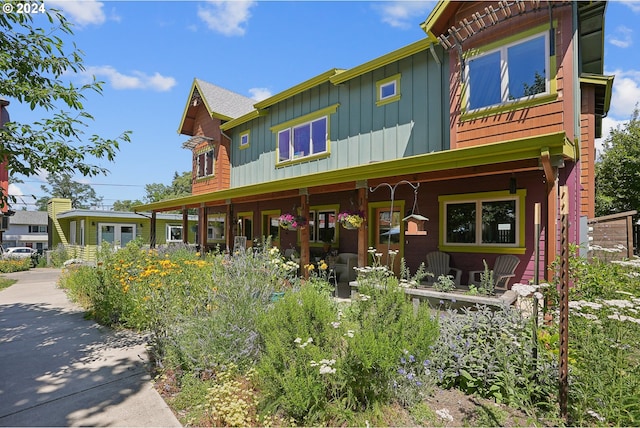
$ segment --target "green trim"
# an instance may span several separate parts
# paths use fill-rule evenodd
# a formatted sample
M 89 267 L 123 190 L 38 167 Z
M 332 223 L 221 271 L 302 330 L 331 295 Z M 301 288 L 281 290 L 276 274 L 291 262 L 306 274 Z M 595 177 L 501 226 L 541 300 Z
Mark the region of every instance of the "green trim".
M 329 80 L 335 85 L 339 84 L 377 69 L 389 64 L 410 56 L 427 49 L 433 44 L 433 41 L 428 39 L 422 39 L 418 41 L 392 52 L 343 72 L 336 75 Z
M 369 202 L 367 206 L 367 217 L 368 239 L 368 247 L 374 247 L 376 240 L 376 229 L 374 226 L 376 221 L 375 214 L 376 209 L 381 208 L 387 208 L 391 209 L 391 200 L 386 200 L 388 201 Z M 404 241 L 405 233 L 405 229 L 403 225 L 402 217 L 405 212 L 405 200 L 394 200 L 393 205 L 394 212 L 398 208 L 400 219 L 399 227 L 400 235 L 398 246 L 399 246 L 399 252 L 397 258 L 404 258 L 405 240 Z
M 612 88 L 614 81 L 615 76 L 596 75 L 596 74 L 583 73 L 580 77 L 580 84 L 587 84 L 596 86 L 604 88 L 604 93 L 602 101 L 603 107 L 603 114 L 605 115 L 609 112 L 611 98 L 612 94 Z
M 273 210 L 266 210 L 260 211 L 260 234 L 262 237 L 266 237 L 269 230 L 269 224 L 267 224 L 268 217 L 273 216 L 281 216 L 281 209 L 275 209 Z M 278 233 L 276 238 L 272 240 L 271 244 L 279 247 L 281 234 L 280 227 L 278 227 Z M 256 231 L 254 226 L 254 235 Z M 267 226 L 267 230 L 265 230 L 265 226 Z
M 337 103 L 330 106 L 321 109 L 287 121 L 273 126 L 269 129 L 274 133 L 278 132 L 285 129 L 290 128 L 303 123 L 310 122 L 315 119 L 335 113 L 340 105 L 341 104 Z
M 182 132 L 187 113 L 191 105 L 191 101 L 195 88 L 201 94 L 203 93 L 197 82 L 197 79 L 194 79 L 190 92 L 189 96 L 186 103 L 180 122 L 178 130 L 178 134 L 182 134 Z M 224 121 L 230 121 L 234 118 L 224 115 L 220 114 L 212 110 L 208 104 L 206 99 L 201 95 L 200 97 L 209 115 L 213 118 L 217 118 Z
M 550 27 L 548 23 L 546 24 L 542 24 L 503 38 L 477 48 L 469 49 L 463 53 L 463 57 L 466 61 L 470 57 L 476 56 L 487 53 L 487 52 L 499 49 L 506 45 L 513 44 L 523 39 L 533 36 L 540 35 L 546 32 L 548 37 Z M 554 20 L 553 28 L 557 28 L 557 20 Z
M 428 35 L 429 38 L 435 42 L 437 41 L 437 36 L 432 32 L 432 28 L 441 18 L 448 7 L 452 3 L 448 0 L 440 0 L 433 9 L 427 18 L 420 26 L 424 32 Z
M 401 72 L 394 75 L 378 81 L 376 83 L 376 105 L 380 106 L 394 102 L 400 100 L 401 96 L 401 85 L 400 87 L 401 79 Z M 395 95 L 388 97 L 384 99 L 381 99 L 381 87 L 391 82 L 395 82 Z
M 516 254 L 524 254 L 526 250 L 526 199 L 527 189 L 518 189 L 515 194 L 511 194 L 508 190 L 500 191 L 468 193 L 464 194 L 442 195 L 438 196 L 439 208 L 439 246 L 442 251 L 457 252 L 485 253 Z M 518 214 L 517 218 L 518 236 L 518 240 L 516 244 L 505 244 L 501 245 L 476 243 L 464 244 L 455 243 L 451 244 L 445 242 L 446 232 L 446 212 L 446 204 L 453 202 L 472 202 L 476 203 L 486 201 L 513 200 L 517 200 Z M 476 231 L 477 235 L 481 233 L 481 228 Z
M 319 211 L 335 211 L 336 218 L 340 210 L 340 204 L 326 204 L 324 205 L 315 205 L 309 207 L 309 212 L 313 211 L 317 213 Z M 339 243 L 339 232 L 340 226 L 336 220 L 335 229 L 334 240 L 331 244 Z M 310 247 L 321 247 L 325 244 L 321 241 L 318 241 L 316 235 L 316 241 L 310 241 Z M 300 243 L 300 236 L 298 236 L 298 243 Z M 315 221 L 318 222 L 317 216 Z
M 569 159 L 576 159 L 576 148 L 563 132 L 553 133 L 452 150 L 447 150 L 397 159 L 353 166 L 344 168 L 258 183 L 222 190 L 161 201 L 134 207 L 135 211 L 159 211 L 169 210 L 188 205 L 198 205 L 206 202 L 219 201 L 223 205 L 227 199 L 247 197 L 268 193 L 272 193 L 309 187 L 320 186 L 378 178 L 485 165 L 531 159 L 540 159 L 541 147 L 549 148 L 549 155 L 559 155 Z
M 220 129 L 224 131 L 228 130 L 235 127 L 239 125 L 250 121 L 257 118 L 262 117 L 267 115 L 267 111 L 263 110 L 254 110 L 246 114 L 235 119 L 230 120 L 220 125 Z
M 253 105 L 257 109 L 263 109 L 285 100 L 307 90 L 329 81 L 334 76 L 342 72 L 342 70 L 334 68 L 288 89 L 259 102 Z
M 514 101 L 508 101 L 496 106 L 479 108 L 467 113 L 464 108 L 460 117 L 461 121 L 473 120 L 495 115 L 511 112 L 518 109 L 527 108 L 535 106 L 547 104 L 555 101 L 559 98 L 558 97 L 557 92 Z M 555 86 L 555 80 L 554 78 L 553 85 L 550 86 Z
M 247 131 L 241 132 L 239 138 L 240 142 L 239 147 L 240 150 L 244 150 L 250 147 L 250 130 L 245 130 Z M 247 142 L 246 144 L 242 144 L 242 138 L 246 135 L 247 137 Z

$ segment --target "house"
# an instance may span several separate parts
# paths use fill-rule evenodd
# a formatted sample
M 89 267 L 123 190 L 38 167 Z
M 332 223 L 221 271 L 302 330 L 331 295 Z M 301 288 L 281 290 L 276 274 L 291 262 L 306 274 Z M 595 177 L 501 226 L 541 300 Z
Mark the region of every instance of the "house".
M 49 224 L 49 248 L 54 249 L 60 245 L 64 246 L 73 257 L 95 262 L 97 250 L 104 242 L 116 247 L 123 247 L 129 242 L 139 237 L 147 242 L 151 242 L 151 233 L 152 223 L 155 223 L 154 246 L 188 243 L 195 245 L 197 241 L 196 231 L 197 219 L 193 216 L 187 216 L 180 214 L 162 214 L 152 219 L 150 213 L 140 213 L 82 209 L 72 209 L 71 200 L 62 198 L 52 198 L 47 205 L 47 213 Z
M 8 227 L 4 233 L 2 239 L 2 244 L 5 248 L 14 247 L 29 247 L 37 250 L 41 254 L 48 249 L 48 217 L 46 212 L 42 211 L 36 211 L 18 210 L 8 218 Z
M 603 76 L 603 30 L 606 2 L 504 1 L 496 2 L 440 1 L 421 25 L 427 37 L 351 69 L 331 69 L 257 103 L 199 79 L 194 79 L 178 131 L 189 138 L 183 146 L 192 152 L 193 195 L 139 206 L 156 216 L 165 211 L 198 209 L 199 244 L 203 249 L 213 245 L 207 232 L 213 223 L 223 224 L 226 248 L 232 249 L 235 243 L 268 236 L 283 249 L 294 247 L 300 251 L 302 265 L 309 263 L 327 241 L 339 252 L 357 253 L 359 266 L 368 264 L 368 247 L 387 255 L 391 249 L 398 252 L 394 260 L 396 272 L 401 257 L 413 271 L 434 249 L 450 253 L 452 266 L 463 270 L 461 283 L 468 283 L 468 271 L 483 269 L 483 259 L 491 266 L 499 254 L 514 254 L 520 259 L 514 282 L 532 279 L 537 265 L 540 278 L 548 277 L 548 267 L 560 250 L 560 209 L 569 211 L 569 241 L 580 245 L 580 228 L 594 212 L 594 139 L 599 137 L 609 106 L 613 76 Z M 338 225 L 339 212 L 361 211 L 367 220 L 355 231 Z M 279 216 L 286 213 L 305 218 L 307 225 L 295 231 L 279 227 Z M 410 227 L 405 219 L 420 219 L 420 227 Z

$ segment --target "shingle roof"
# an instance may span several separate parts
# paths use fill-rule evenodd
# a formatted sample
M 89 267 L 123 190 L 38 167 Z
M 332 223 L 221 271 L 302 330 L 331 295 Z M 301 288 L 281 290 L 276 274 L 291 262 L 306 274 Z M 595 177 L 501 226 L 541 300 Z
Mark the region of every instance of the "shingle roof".
M 48 221 L 48 215 L 46 211 L 35 211 L 17 210 L 13 216 L 9 217 L 9 224 L 20 225 L 47 225 Z
M 212 113 L 215 113 L 232 118 L 236 118 L 248 113 L 255 109 L 253 105 L 257 102 L 252 99 L 196 78 L 195 80 L 201 96 Z

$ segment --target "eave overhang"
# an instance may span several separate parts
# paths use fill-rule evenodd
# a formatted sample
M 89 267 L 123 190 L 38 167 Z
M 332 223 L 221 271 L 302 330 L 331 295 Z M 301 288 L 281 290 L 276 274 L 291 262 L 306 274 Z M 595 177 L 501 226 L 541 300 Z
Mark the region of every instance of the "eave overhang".
M 576 148 L 563 132 L 545 135 L 432 153 L 387 161 L 383 161 L 336 170 L 294 177 L 256 184 L 151 203 L 134 207 L 134 211 L 166 211 L 200 206 L 213 202 L 226 203 L 238 198 L 245 198 L 263 194 L 275 194 L 287 191 L 293 191 L 305 187 L 327 186 L 349 182 L 456 169 L 519 161 L 540 158 L 542 150 L 550 155 L 574 160 L 578 157 Z
M 257 118 L 267 115 L 267 110 L 254 110 L 242 116 L 224 123 L 220 127 L 221 130 L 225 131 L 233 128 L 239 125 L 250 121 Z
M 425 50 L 429 48 L 433 42 L 428 39 L 422 39 L 413 43 L 389 53 L 360 65 L 337 74 L 330 79 L 331 83 L 337 85 L 364 74 L 380 68 L 384 66 L 412 55 Z
M 203 90 L 199 87 L 197 79 L 194 79 L 186 105 L 185 105 L 178 129 L 177 134 L 192 135 L 193 130 L 185 130 L 185 122 L 188 120 L 195 120 L 195 117 L 190 115 L 190 113 L 194 113 L 196 108 L 201 104 L 204 105 L 210 117 L 219 119 L 223 121 L 229 121 L 234 118 L 213 111 L 208 104 L 206 99 L 201 95 Z
M 294 96 L 307 90 L 329 81 L 331 77 L 342 72 L 343 70 L 334 68 L 288 89 L 272 96 L 255 104 L 254 107 L 258 110 L 264 109 Z

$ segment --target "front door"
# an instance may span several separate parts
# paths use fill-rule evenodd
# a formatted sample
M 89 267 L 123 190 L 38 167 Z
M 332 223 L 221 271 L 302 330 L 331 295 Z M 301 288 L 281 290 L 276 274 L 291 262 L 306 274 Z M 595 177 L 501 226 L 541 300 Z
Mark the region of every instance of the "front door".
M 382 253 L 380 260 L 383 265 L 389 266 L 393 260 L 393 267 L 390 267 L 397 276 L 400 272 L 401 246 L 404 231 L 401 222 L 401 207 L 394 204 L 393 211 L 391 211 L 391 204 L 384 206 L 376 207 L 374 217 L 374 247 L 377 253 Z M 390 252 L 397 252 L 395 256 L 390 256 Z

